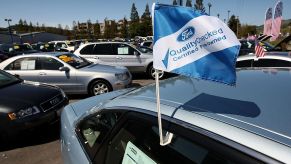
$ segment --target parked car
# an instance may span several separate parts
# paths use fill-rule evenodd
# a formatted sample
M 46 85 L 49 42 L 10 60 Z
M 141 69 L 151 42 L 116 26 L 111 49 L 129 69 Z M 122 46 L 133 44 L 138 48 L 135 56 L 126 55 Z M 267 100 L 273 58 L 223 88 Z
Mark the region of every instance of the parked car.
M 0 70 L 0 133 L 0 137 L 5 135 L 6 137 L 15 134 L 24 130 L 32 128 L 41 125 L 45 123 L 51 123 L 58 119 L 59 119 L 60 113 L 64 106 L 68 104 L 68 99 L 64 92 L 59 88 L 55 86 L 33 82 L 25 81 L 14 76 L 4 71 Z
M 9 57 L 17 56 L 18 55 L 27 54 L 36 53 L 40 51 L 35 50 L 28 44 L 3 44 L 1 45 L 0 46 L 0 51 L 4 54 Z
M 277 69 L 277 74 L 271 74 L 260 69 L 254 70 L 242 69 L 237 71 L 237 86 L 229 86 L 207 81 L 180 76 L 165 80 L 160 82 L 160 94 L 163 129 L 163 134 L 171 134 L 171 139 L 169 144 L 165 146 L 160 146 L 160 142 L 156 109 L 156 90 L 154 84 L 136 89 L 126 89 L 82 100 L 66 106 L 61 116 L 61 149 L 64 163 L 76 164 L 81 163 L 108 163 L 112 164 L 129 163 L 139 160 L 137 163 L 226 163 L 291 163 L 291 135 L 290 122 L 291 112 L 290 107 L 291 85 L 287 82 L 291 80 L 291 75 L 288 70 Z
M 58 86 L 64 90 L 68 94 L 85 94 L 96 95 L 119 89 L 127 87 L 131 82 L 132 77 L 129 71 L 124 67 L 117 67 L 92 63 L 71 53 L 53 52 L 47 53 L 40 53 L 28 55 L 23 55 L 14 57 L 6 60 L 0 64 L 0 68 L 14 75 L 17 75 L 26 80 L 42 82 L 47 83 Z
M 255 49 L 255 41 L 253 40 L 249 40 L 244 39 L 240 40 L 241 45 L 239 53 L 239 56 L 247 55 L 251 53 L 254 53 Z
M 154 78 L 155 74 L 154 75 L 155 70 L 153 67 L 153 56 L 151 52 L 145 53 L 137 47 L 133 45 L 121 42 L 97 42 L 95 43 L 91 43 L 85 44 L 79 47 L 74 53 L 79 56 L 83 57 L 95 63 L 123 66 L 127 67 L 131 73 L 146 73 L 149 77 Z M 165 73 L 160 71 L 159 78 L 163 78 Z
M 59 51 L 68 52 L 73 52 L 74 50 L 74 42 L 66 41 L 51 41 L 47 43 L 54 44 L 55 44 L 55 48 Z
M 236 66 L 237 68 L 248 67 L 270 67 L 274 68 L 279 67 L 287 67 L 291 68 L 291 57 L 289 53 L 287 52 L 266 52 L 266 55 L 262 57 L 256 57 L 256 55 L 252 54 L 238 57 L 237 59 Z
M 153 41 L 152 40 L 148 40 L 143 42 L 139 45 L 142 46 L 148 47 L 152 48 L 153 46 Z
M 32 44 L 33 49 L 34 49 L 41 52 L 52 52 L 57 51 L 57 50 L 54 43 L 41 43 L 43 42 L 39 43 Z

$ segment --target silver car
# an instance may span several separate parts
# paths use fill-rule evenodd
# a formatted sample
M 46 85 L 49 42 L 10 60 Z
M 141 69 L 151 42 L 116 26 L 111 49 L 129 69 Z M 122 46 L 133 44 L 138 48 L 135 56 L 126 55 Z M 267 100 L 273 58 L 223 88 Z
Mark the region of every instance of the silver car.
M 248 67 L 265 67 L 274 68 L 287 67 L 291 68 L 291 57 L 290 55 L 291 53 L 285 52 L 266 52 L 266 55 L 262 57 L 256 57 L 256 55 L 255 54 L 251 54 L 238 57 L 237 59 L 236 66 L 237 68 Z
M 132 77 L 129 71 L 124 67 L 120 67 L 111 66 L 107 65 L 95 64 L 77 56 L 71 53 L 54 52 L 50 53 L 41 53 L 26 55 L 15 56 L 15 57 L 8 59 L 1 63 L 0 64 L 0 69 L 4 70 L 14 75 L 20 76 L 24 80 L 34 81 L 46 83 L 58 86 L 64 90 L 68 94 L 85 94 L 96 95 L 123 88 L 127 87 L 132 81 Z
M 152 52 L 145 49 L 140 48 L 133 45 L 122 42 L 98 42 L 96 43 L 91 43 L 85 44 L 79 47 L 74 53 L 75 54 L 85 58 L 90 61 L 97 63 L 123 66 L 127 67 L 131 73 L 146 73 L 149 77 L 153 78 L 155 77 L 153 65 L 153 57 Z M 159 78 L 162 78 L 164 76 L 164 72 L 159 72 Z
M 183 164 L 194 163 L 206 164 L 211 163 L 225 163 L 229 164 L 238 163 L 248 164 L 253 163 L 291 163 L 291 109 L 291 85 L 287 82 L 291 80 L 291 76 L 288 70 L 278 69 L 276 74 L 269 73 L 263 70 L 242 70 L 237 71 L 237 83 L 235 87 L 202 80 L 198 80 L 180 76 L 162 81 L 160 85 L 161 106 L 163 129 L 164 134 L 168 133 L 173 135 L 171 142 L 165 146 L 160 146 L 160 142 L 156 109 L 156 90 L 154 84 L 135 90 L 131 89 L 121 90 L 83 100 L 66 106 L 61 116 L 61 142 L 63 161 L 70 164 L 89 163 L 115 164 L 126 163 L 145 163 L 149 164 L 160 163 L 179 163 Z

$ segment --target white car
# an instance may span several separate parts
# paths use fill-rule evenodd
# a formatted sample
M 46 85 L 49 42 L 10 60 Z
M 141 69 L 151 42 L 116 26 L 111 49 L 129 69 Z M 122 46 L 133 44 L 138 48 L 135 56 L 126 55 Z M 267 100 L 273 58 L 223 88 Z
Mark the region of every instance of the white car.
M 237 68 L 248 67 L 270 67 L 275 68 L 286 67 L 290 67 L 291 69 L 291 57 L 288 52 L 267 52 L 265 56 L 261 57 L 256 57 L 256 55 L 254 54 L 246 55 L 238 57 L 236 62 L 236 66 Z
M 69 52 L 73 52 L 74 50 L 74 45 L 75 47 L 74 42 L 66 41 L 52 41 L 48 43 L 54 43 L 56 48 L 59 48 L 67 50 Z
M 75 54 L 95 63 L 105 64 L 109 65 L 118 66 L 124 66 L 128 68 L 131 73 L 146 73 L 149 77 L 154 78 L 155 69 L 153 67 L 153 54 L 140 48 L 133 45 L 121 42 L 97 42 L 95 43 L 90 43 L 81 45 L 74 53 Z M 164 75 L 163 71 L 159 73 L 159 78 L 162 78 Z

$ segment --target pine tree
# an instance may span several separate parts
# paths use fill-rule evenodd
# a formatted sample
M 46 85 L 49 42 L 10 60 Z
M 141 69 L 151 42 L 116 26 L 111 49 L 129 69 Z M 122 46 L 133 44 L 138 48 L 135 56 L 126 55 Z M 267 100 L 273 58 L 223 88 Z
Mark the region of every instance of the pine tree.
M 177 1 L 175 0 L 173 0 L 173 5 L 178 5 Z
M 99 24 L 98 20 L 97 20 L 94 26 L 94 35 L 96 39 L 99 39 L 101 36 L 100 28 L 100 24 Z
M 145 12 L 143 14 L 141 18 L 145 20 L 146 19 L 150 19 L 151 18 L 149 9 L 149 5 L 147 3 L 146 5 Z
M 131 14 L 130 18 L 132 22 L 139 22 L 139 17 L 138 12 L 135 6 L 135 2 L 134 4 L 133 2 L 131 10 Z
M 187 0 L 186 3 L 187 8 L 188 7 L 192 7 L 192 4 L 191 0 Z
M 237 28 L 240 28 L 240 23 L 239 19 L 236 18 L 235 15 L 232 15 L 229 20 L 228 23 L 229 28 L 236 34 L 239 34 L 237 33 L 238 31 L 236 30 L 240 30 Z
M 152 35 L 152 27 L 151 16 L 149 11 L 149 7 L 147 3 L 145 11 L 142 16 L 142 20 L 140 25 L 138 29 L 137 28 L 137 32 L 140 34 L 138 35 L 147 36 Z

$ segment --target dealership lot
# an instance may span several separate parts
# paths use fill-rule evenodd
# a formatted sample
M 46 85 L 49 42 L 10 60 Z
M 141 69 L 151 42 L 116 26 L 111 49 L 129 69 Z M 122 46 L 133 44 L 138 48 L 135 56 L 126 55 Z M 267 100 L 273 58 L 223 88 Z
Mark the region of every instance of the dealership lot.
M 6 141 L 1 142 L 0 149 L 0 164 L 35 164 L 39 163 L 46 164 L 60 164 L 64 162 L 62 162 L 60 145 L 59 138 L 59 122 L 55 122 L 55 123 L 41 127 L 32 131 L 28 131 Z M 132 85 L 134 87 L 138 87 L 146 85 L 154 82 L 154 80 L 145 79 L 141 73 L 141 75 L 137 74 L 138 75 L 134 75 Z M 76 95 L 68 97 L 70 98 L 70 103 L 72 103 L 88 97 L 89 96 L 83 95 Z

